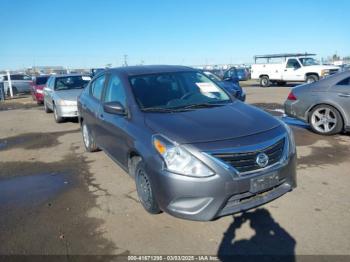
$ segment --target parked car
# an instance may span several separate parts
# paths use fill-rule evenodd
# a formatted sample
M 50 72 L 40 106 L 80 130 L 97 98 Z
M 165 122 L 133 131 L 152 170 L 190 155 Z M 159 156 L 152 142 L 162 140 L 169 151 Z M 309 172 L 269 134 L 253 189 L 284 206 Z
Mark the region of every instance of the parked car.
M 43 90 L 46 84 L 48 79 L 51 76 L 47 75 L 39 75 L 41 76 L 36 76 L 32 78 L 31 90 L 31 94 L 33 98 L 33 100 L 37 102 L 37 104 L 43 104 L 44 100 Z
M 290 116 L 303 120 L 305 122 L 309 123 L 313 131 L 319 134 L 326 135 L 332 135 L 337 134 L 343 131 L 350 131 L 350 71 L 345 71 L 311 84 L 300 85 L 292 89 L 284 105 L 285 107 L 285 113 Z
M 83 140 L 87 151 L 91 152 L 102 149 L 135 179 L 137 192 L 140 202 L 149 213 L 156 214 L 162 210 L 180 218 L 196 220 L 208 220 L 256 207 L 279 197 L 296 187 L 296 151 L 292 132 L 285 124 L 261 110 L 232 98 L 214 82 L 197 70 L 181 66 L 137 66 L 111 69 L 96 75 L 78 99 L 78 108 Z
M 252 66 L 251 73 L 251 78 L 259 80 L 261 87 L 267 87 L 275 83 L 282 85 L 288 82 L 302 82 L 311 83 L 328 76 L 336 73 L 340 70 L 338 66 L 320 65 L 312 56 L 315 54 L 276 54 L 272 55 L 255 56 L 255 62 Z M 284 59 L 282 63 L 270 63 L 271 59 Z M 267 59 L 267 63 L 256 63 L 257 59 Z
M 14 95 L 22 93 L 30 93 L 31 89 L 32 77 L 24 74 L 11 74 L 10 77 L 12 86 L 13 94 Z M 10 96 L 10 91 L 8 77 L 7 75 L 3 75 L 1 76 L 0 77 L 0 82 L 2 82 L 3 83 L 5 92 L 7 96 Z
M 341 71 L 346 71 L 350 70 L 350 64 L 345 64 L 341 66 Z
M 103 68 L 92 68 L 90 71 L 90 76 L 93 77 L 97 74 L 107 69 Z
M 248 69 L 246 68 L 236 68 L 237 74 L 239 81 L 246 81 L 250 79 L 250 73 Z
M 44 107 L 46 113 L 54 112 L 54 118 L 57 123 L 64 122 L 62 121 L 66 118 L 78 117 L 77 102 L 77 98 L 90 81 L 92 77 L 79 74 L 73 74 L 71 75 L 53 75 L 48 79 L 46 87 L 44 89 Z
M 244 102 L 246 98 L 246 94 L 245 93 L 241 87 L 239 83 L 239 82 L 238 78 L 234 76 L 228 77 L 226 79 L 222 79 L 218 76 L 217 75 L 212 73 L 209 71 L 203 71 L 204 74 L 213 81 L 215 82 L 228 92 L 238 99 Z

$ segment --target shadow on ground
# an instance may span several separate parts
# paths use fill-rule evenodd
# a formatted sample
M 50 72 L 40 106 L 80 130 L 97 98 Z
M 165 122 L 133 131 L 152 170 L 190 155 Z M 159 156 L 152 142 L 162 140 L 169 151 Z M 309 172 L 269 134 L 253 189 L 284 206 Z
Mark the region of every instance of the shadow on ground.
M 225 233 L 218 250 L 218 256 L 221 261 L 235 261 L 237 258 L 240 261 L 278 261 L 295 262 L 295 252 L 296 240 L 283 228 L 274 220 L 268 210 L 261 208 L 251 212 L 247 212 L 237 216 L 233 216 L 233 221 Z M 255 234 L 250 239 L 236 240 L 237 232 L 242 226 L 245 223 L 249 223 L 251 229 L 255 231 Z

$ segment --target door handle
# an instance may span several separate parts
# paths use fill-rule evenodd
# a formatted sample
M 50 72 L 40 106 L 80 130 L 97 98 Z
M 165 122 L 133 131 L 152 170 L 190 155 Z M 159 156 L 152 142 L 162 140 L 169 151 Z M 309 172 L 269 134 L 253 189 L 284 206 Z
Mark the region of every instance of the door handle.
M 338 93 L 338 96 L 342 97 L 346 97 L 350 98 L 350 93 Z
M 285 72 L 287 72 L 287 69 L 284 69 Z

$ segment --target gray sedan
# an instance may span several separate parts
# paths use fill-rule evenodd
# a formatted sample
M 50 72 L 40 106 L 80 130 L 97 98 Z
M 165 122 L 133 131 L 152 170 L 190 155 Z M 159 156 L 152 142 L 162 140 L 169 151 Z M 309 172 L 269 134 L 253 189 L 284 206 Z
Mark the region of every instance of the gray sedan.
M 285 113 L 289 116 L 295 117 L 309 123 L 313 131 L 319 134 L 326 135 L 333 135 L 345 131 L 350 131 L 350 71 L 339 73 L 314 83 L 302 85 L 293 88 L 288 97 L 285 103 Z
M 64 118 L 78 117 L 77 102 L 77 98 L 80 94 L 85 86 L 88 84 L 91 79 L 91 76 L 77 75 L 55 75 L 50 77 L 44 90 L 44 107 L 46 113 L 54 112 L 54 118 L 57 123 L 63 122 Z

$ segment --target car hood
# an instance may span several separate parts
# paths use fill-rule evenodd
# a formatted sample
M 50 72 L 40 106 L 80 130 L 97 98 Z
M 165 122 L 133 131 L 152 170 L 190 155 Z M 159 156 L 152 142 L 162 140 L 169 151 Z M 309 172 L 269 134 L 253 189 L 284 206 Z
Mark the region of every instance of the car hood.
M 213 108 L 205 108 L 182 112 L 168 113 L 145 113 L 145 123 L 153 132 L 161 134 L 181 144 L 218 141 L 237 138 L 252 135 L 272 129 L 280 125 L 280 122 L 265 112 L 255 107 L 247 105 L 238 101 L 236 101 L 231 104 Z
M 310 65 L 312 66 L 308 66 L 304 67 L 309 69 L 307 70 L 317 70 L 315 71 L 320 70 L 337 70 L 335 69 L 339 70 L 340 68 L 336 66 L 322 65 Z
M 60 98 L 61 100 L 70 101 L 74 101 L 76 102 L 78 97 L 84 89 L 73 89 L 71 90 L 67 90 L 55 91 L 56 96 Z

